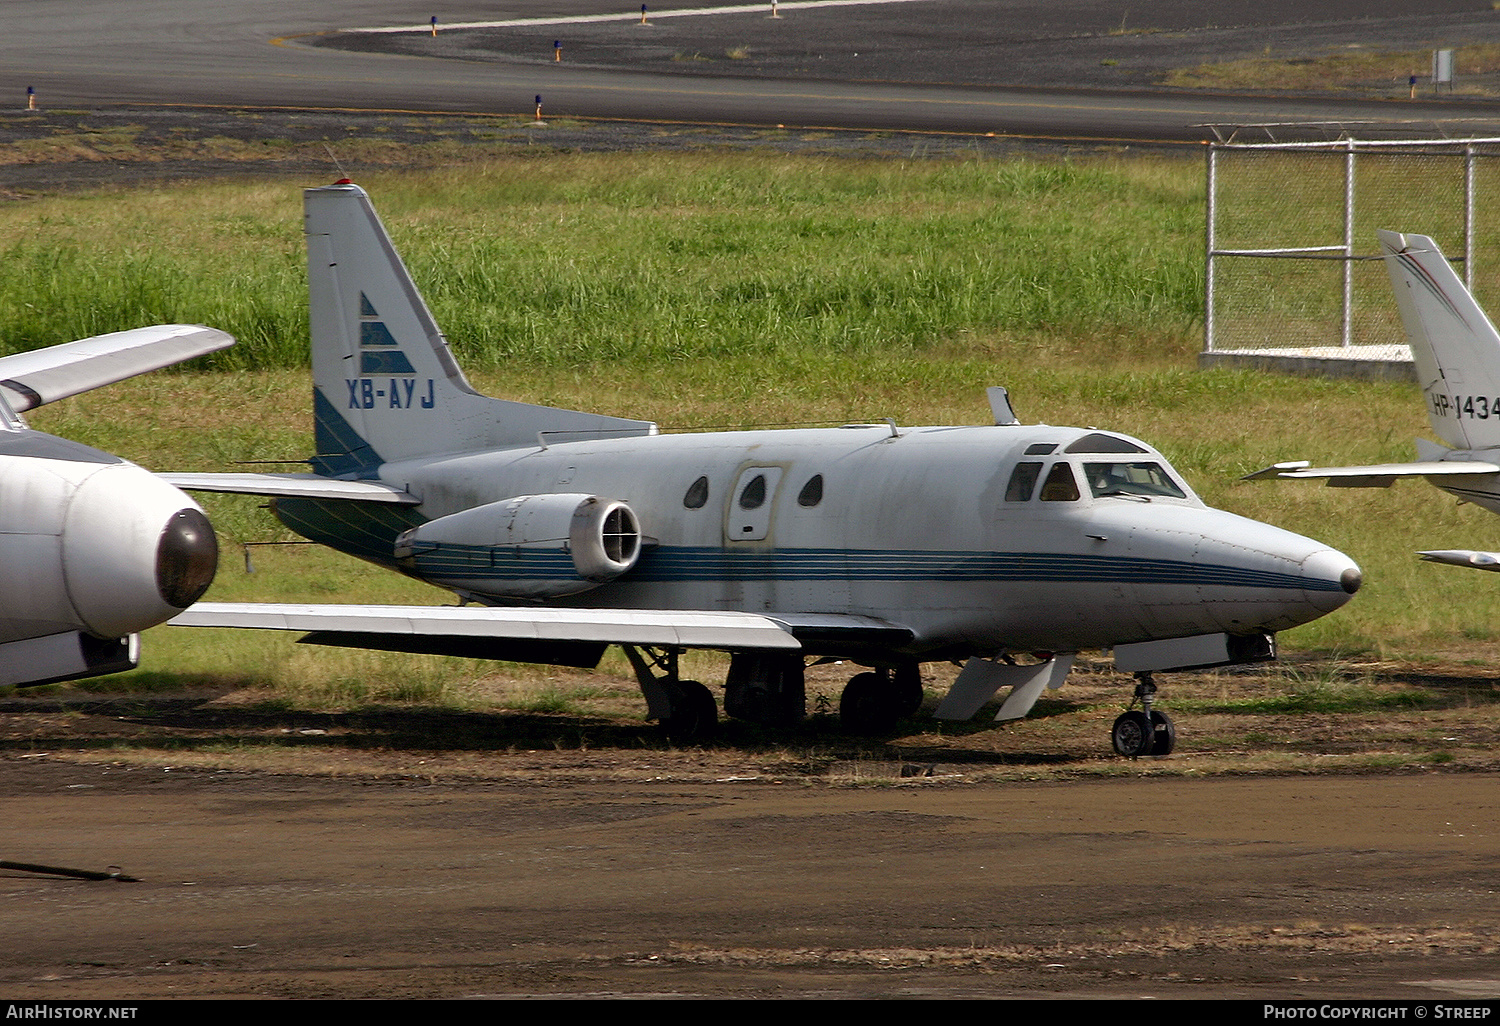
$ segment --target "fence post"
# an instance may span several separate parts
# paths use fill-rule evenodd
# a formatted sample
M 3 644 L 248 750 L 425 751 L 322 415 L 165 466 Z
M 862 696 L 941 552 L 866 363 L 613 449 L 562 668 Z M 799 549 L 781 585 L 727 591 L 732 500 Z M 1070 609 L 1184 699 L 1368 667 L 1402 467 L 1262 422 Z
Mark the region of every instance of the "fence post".
M 1465 284 L 1472 294 L 1474 281 L 1474 216 L 1475 212 L 1474 191 L 1475 154 L 1473 143 L 1468 143 L 1465 147 L 1465 209 L 1464 213 L 1465 225 L 1464 229 L 1465 275 Z
M 1345 176 L 1344 258 L 1343 265 L 1343 313 L 1342 346 L 1348 348 L 1352 341 L 1352 283 L 1354 248 L 1354 189 L 1356 152 L 1354 139 L 1346 139 Z
M 1215 254 L 1216 244 L 1216 170 L 1218 143 L 1210 142 L 1207 151 L 1205 274 L 1205 312 L 1204 316 L 1205 352 L 1214 352 L 1214 333 Z

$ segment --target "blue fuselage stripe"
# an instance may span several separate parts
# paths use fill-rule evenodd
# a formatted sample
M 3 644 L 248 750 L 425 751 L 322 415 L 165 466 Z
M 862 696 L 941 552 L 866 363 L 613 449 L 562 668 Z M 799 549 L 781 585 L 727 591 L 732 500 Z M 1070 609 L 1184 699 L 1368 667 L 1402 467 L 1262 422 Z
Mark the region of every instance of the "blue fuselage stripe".
M 1158 584 L 1336 591 L 1338 582 L 1309 579 L 1296 574 L 1232 566 L 1159 559 L 1095 556 L 1066 553 L 803 549 L 745 552 L 705 547 L 661 547 L 644 553 L 636 567 L 622 580 L 645 583 L 737 580 L 754 581 L 959 581 Z M 515 549 L 446 545 L 416 558 L 423 575 L 440 579 L 446 576 L 504 581 L 572 573 L 571 557 L 558 550 Z

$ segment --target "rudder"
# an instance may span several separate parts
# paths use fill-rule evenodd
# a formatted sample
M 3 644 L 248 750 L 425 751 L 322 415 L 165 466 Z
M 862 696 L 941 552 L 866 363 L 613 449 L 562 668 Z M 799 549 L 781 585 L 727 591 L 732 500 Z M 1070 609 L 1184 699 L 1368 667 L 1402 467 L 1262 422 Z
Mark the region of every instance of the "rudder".
M 651 423 L 500 400 L 477 393 L 468 382 L 363 189 L 346 181 L 304 191 L 315 409 L 315 472 L 335 476 L 373 476 L 380 463 L 465 451 L 535 445 L 542 434 L 617 436 L 654 433 Z
M 1434 431 L 1450 446 L 1461 449 L 1485 449 L 1500 446 L 1500 335 L 1453 269 L 1435 242 L 1427 236 L 1379 231 L 1380 242 Z

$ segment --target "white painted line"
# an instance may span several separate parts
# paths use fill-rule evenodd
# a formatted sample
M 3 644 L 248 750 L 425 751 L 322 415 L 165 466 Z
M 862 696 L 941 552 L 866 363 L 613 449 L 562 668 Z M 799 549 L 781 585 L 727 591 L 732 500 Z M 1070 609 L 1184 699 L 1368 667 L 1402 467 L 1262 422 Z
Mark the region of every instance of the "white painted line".
M 614 14 L 517 19 L 479 22 L 438 23 L 438 31 L 445 31 L 494 28 L 531 27 L 641 20 L 637 10 Z M 766 12 L 772 5 L 767 1 L 762 3 L 745 5 L 655 11 L 647 10 L 648 21 L 671 18 Z M 883 4 L 932 2 L 932 0 L 794 0 L 777 4 L 778 11 L 830 7 Z M 338 31 L 353 33 L 384 34 L 423 32 L 431 34 L 431 23 L 407 26 L 349 28 Z

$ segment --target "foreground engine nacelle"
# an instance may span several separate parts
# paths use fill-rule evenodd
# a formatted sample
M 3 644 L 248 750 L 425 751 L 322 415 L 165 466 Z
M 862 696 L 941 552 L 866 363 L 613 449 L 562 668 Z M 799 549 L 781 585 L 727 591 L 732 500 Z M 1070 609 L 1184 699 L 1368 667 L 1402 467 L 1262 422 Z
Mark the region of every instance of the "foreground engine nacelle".
M 14 446 L 27 455 L 0 454 L 0 578 L 6 583 L 0 604 L 0 684 L 27 684 L 114 671 L 133 665 L 137 646 L 132 635 L 176 615 L 199 598 L 213 580 L 218 546 L 204 512 L 186 495 L 137 466 L 40 433 L 26 432 Z
M 549 598 L 578 594 L 613 580 L 633 568 L 640 554 L 641 534 L 637 517 L 625 502 L 576 493 L 558 493 L 509 498 L 432 520 L 397 537 L 394 554 L 409 574 L 442 586 L 500 598 Z

